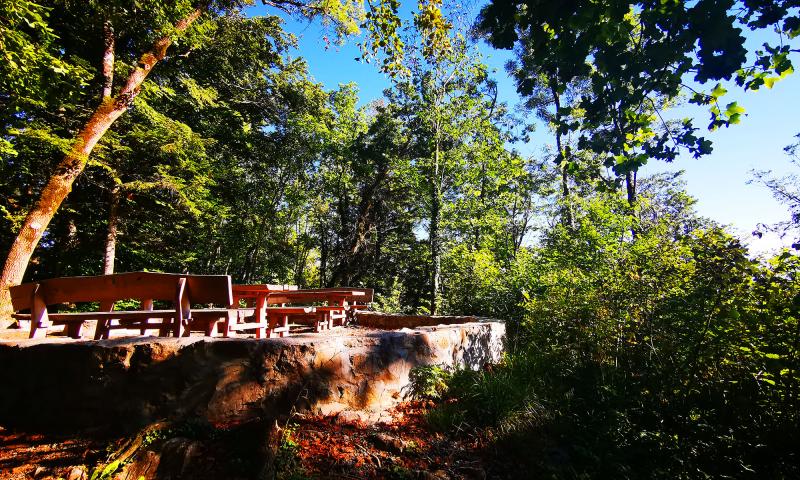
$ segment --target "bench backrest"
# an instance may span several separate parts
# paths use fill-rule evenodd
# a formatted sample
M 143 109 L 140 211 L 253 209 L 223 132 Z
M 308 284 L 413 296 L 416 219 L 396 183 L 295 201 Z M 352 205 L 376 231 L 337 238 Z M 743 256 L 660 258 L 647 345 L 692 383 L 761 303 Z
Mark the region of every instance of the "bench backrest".
M 133 272 L 99 276 L 69 277 L 51 279 L 10 287 L 14 311 L 30 309 L 32 305 L 33 291 L 38 287 L 38 294 L 46 305 L 77 302 L 114 302 L 126 299 L 143 299 L 169 301 L 174 301 L 176 297 L 176 290 L 179 278 L 186 278 L 186 295 L 191 303 L 213 303 L 228 307 L 232 302 L 231 281 L 228 275 L 198 275 L 145 272 Z

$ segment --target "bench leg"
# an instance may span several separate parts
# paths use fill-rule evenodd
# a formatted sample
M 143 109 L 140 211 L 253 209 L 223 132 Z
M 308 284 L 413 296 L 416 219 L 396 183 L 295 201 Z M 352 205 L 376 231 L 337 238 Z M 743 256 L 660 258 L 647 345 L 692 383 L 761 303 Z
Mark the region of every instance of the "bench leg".
M 256 328 L 255 333 L 257 339 L 268 338 L 271 333 L 271 329 L 263 327 L 264 324 L 269 324 L 269 318 L 266 310 L 267 308 L 266 297 L 260 296 L 256 299 L 255 306 L 255 320 L 260 326 Z
M 238 313 L 229 311 L 228 313 L 221 322 L 217 323 L 218 335 L 224 338 L 228 338 L 230 335 L 230 327 L 233 322 L 232 316 L 233 317 L 238 320 Z
M 170 333 L 174 333 L 175 329 L 175 316 L 171 317 L 161 318 L 161 322 L 158 326 L 158 336 L 162 337 L 166 337 L 170 335 Z
M 38 322 L 31 321 L 31 327 L 30 331 L 29 338 L 45 338 L 47 334 L 48 328 L 46 327 L 42 327 L 38 326 Z
M 224 317 L 220 317 L 215 319 L 211 319 L 207 322 L 205 330 L 205 335 L 209 337 L 214 337 L 221 336 L 220 332 L 221 332 L 223 325 L 228 323 L 228 314 Z
M 186 337 L 190 336 L 190 329 L 188 328 L 187 321 L 181 319 L 177 321 L 175 333 L 176 338 L 182 337 Z
M 82 336 L 83 322 L 73 322 L 71 323 L 67 323 L 65 330 L 66 334 L 70 337 L 74 339 L 80 339 Z
M 329 318 L 328 314 L 323 312 L 318 314 L 315 331 L 318 333 L 322 332 L 328 329 L 329 325 Z
M 31 324 L 29 338 L 45 338 L 51 324 L 49 320 L 46 304 L 40 296 L 38 292 L 39 286 L 37 285 L 32 295 L 31 316 Z
M 97 321 L 95 329 L 94 339 L 96 340 L 105 339 L 109 338 L 109 332 L 110 334 L 109 328 L 110 320 L 106 319 L 101 319 Z
M 283 338 L 289 336 L 289 316 L 284 314 L 283 319 L 281 326 L 284 330 L 279 333 L 279 337 Z

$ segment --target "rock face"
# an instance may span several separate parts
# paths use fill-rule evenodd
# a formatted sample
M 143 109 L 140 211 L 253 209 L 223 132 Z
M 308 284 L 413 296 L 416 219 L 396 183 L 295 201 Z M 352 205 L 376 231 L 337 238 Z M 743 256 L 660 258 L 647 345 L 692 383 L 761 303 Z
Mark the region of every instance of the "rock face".
M 0 384 L 4 385 L 0 401 L 0 425 L 55 431 L 79 428 L 133 429 L 160 419 L 177 420 L 198 416 L 216 425 L 232 425 L 280 416 L 294 409 L 330 414 L 353 409 L 374 417 L 403 398 L 412 366 L 438 363 L 475 369 L 501 359 L 506 326 L 497 320 L 471 323 L 423 327 L 414 330 L 384 331 L 360 328 L 341 328 L 321 334 L 308 334 L 279 339 L 240 339 L 136 337 L 96 341 L 79 341 L 50 338 L 0 344 Z

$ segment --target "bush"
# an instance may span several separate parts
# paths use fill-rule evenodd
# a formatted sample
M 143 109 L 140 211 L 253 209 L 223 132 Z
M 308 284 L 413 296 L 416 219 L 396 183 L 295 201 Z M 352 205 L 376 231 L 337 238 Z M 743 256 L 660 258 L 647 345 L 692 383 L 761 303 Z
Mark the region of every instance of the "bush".
M 499 440 L 524 437 L 529 447 L 535 438 L 545 438 L 560 455 L 548 455 L 546 449 L 527 449 L 521 460 L 533 463 L 534 470 L 561 478 L 720 477 L 787 478 L 800 476 L 800 392 L 799 379 L 800 257 L 786 252 L 765 263 L 751 260 L 738 241 L 717 227 L 665 214 L 646 219 L 629 217 L 627 204 L 611 197 L 581 202 L 574 231 L 558 224 L 548 233 L 541 248 L 532 249 L 524 267 L 503 278 L 521 289 L 523 314 L 512 323 L 512 351 L 500 366 L 484 372 L 456 372 L 450 380 L 444 404 L 429 414 L 429 422 L 439 428 L 489 427 Z

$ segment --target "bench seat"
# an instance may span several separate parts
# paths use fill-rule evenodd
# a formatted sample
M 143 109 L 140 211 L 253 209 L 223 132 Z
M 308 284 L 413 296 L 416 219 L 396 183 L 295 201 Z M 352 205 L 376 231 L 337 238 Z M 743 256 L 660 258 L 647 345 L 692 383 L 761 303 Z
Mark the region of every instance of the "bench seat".
M 139 329 L 143 335 L 145 330 L 162 329 L 162 323 L 147 323 L 150 319 L 169 320 L 174 321 L 176 313 L 174 310 L 148 310 L 142 311 L 78 312 L 48 313 L 49 320 L 61 324 L 82 323 L 86 321 L 98 320 L 109 321 L 116 320 L 121 322 L 117 325 L 109 324 L 104 327 L 109 330 L 122 329 Z M 192 311 L 192 316 L 186 327 L 188 331 L 202 331 L 211 337 L 216 333 L 212 330 L 220 322 L 228 321 L 233 325 L 239 320 L 254 314 L 254 308 L 211 308 Z M 26 321 L 31 321 L 31 314 L 13 314 L 14 319 Z M 73 331 L 72 336 L 81 333 Z M 220 333 L 224 335 L 224 330 Z
M 289 331 L 288 320 L 291 315 L 305 314 L 316 315 L 316 307 L 268 307 L 264 306 L 261 310 L 263 314 L 263 320 L 259 321 L 257 313 L 259 307 L 239 310 L 249 310 L 251 318 L 247 319 L 240 317 L 237 322 L 230 322 L 227 327 L 229 331 L 237 332 L 235 331 L 251 330 L 255 331 L 256 338 L 265 338 L 282 337 L 288 335 Z

